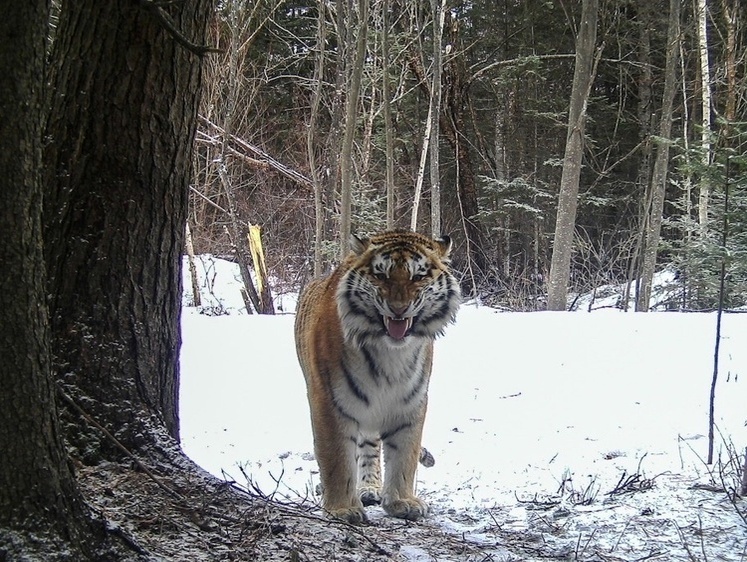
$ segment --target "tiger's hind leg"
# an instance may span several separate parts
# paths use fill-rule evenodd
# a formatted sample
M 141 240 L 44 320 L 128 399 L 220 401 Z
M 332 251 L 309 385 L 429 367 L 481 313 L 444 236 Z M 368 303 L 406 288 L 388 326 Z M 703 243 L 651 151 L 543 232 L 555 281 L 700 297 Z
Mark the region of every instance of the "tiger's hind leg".
M 358 494 L 364 506 L 375 505 L 381 503 L 381 493 L 382 489 L 381 474 L 381 440 L 377 437 L 365 437 L 361 435 L 358 441 L 357 461 L 358 473 Z

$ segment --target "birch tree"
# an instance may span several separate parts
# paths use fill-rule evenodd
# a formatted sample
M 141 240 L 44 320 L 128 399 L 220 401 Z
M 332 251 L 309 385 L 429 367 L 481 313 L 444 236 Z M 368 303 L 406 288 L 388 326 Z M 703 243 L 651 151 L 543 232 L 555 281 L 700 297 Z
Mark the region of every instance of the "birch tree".
M 575 67 L 569 111 L 568 130 L 561 180 L 555 229 L 554 242 L 548 286 L 548 310 L 565 310 L 567 303 L 567 293 L 570 271 L 571 256 L 575 230 L 575 224 L 580 177 L 584 145 L 584 138 L 587 103 L 593 79 L 594 55 L 597 26 L 598 0 L 583 0 L 581 19 L 576 44 Z
M 433 13 L 433 70 L 432 91 L 430 103 L 430 113 L 434 116 L 440 116 L 442 91 L 441 82 L 442 58 L 442 39 L 446 8 L 446 0 L 430 0 Z M 441 235 L 441 204 L 439 142 L 440 134 L 439 119 L 434 117 L 431 129 L 430 137 L 430 172 L 431 194 L 431 233 L 434 238 Z
M 707 169 L 711 160 L 710 136 L 711 132 L 711 82 L 709 58 L 708 52 L 709 42 L 707 29 L 708 9 L 707 0 L 696 0 L 698 49 L 699 54 L 701 85 L 701 108 L 702 112 L 701 127 L 702 169 Z M 707 178 L 701 178 L 698 203 L 698 217 L 701 237 L 705 238 L 708 228 L 708 210 L 710 195 L 710 188 Z
M 388 230 L 393 229 L 395 224 L 395 202 L 394 179 L 394 146 L 389 69 L 390 69 L 389 50 L 389 0 L 383 0 L 381 4 L 382 8 L 382 107 L 384 116 L 385 128 L 386 179 L 386 225 Z

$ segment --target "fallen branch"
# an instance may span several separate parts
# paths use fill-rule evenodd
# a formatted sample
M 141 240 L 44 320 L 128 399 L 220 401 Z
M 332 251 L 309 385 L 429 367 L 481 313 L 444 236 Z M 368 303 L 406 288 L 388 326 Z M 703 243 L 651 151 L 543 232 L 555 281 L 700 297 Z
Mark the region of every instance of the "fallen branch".
M 227 138 L 229 143 L 233 143 L 234 147 L 228 147 L 231 153 L 246 159 L 254 166 L 265 165 L 278 172 L 297 183 L 312 190 L 314 186 L 312 180 L 303 174 L 280 162 L 259 148 L 244 140 L 230 133 Z M 204 116 L 200 115 L 199 118 L 200 123 L 210 128 L 222 136 L 226 136 L 226 131 L 222 128 Z M 219 144 L 223 141 L 206 134 L 202 135 L 199 140 L 206 143 L 213 144 Z
M 628 475 L 624 470 L 616 486 L 610 491 L 605 494 L 611 496 L 619 495 L 627 493 L 633 493 L 641 491 L 646 491 L 652 489 L 654 485 L 654 479 L 649 479 L 644 477 L 637 473 Z

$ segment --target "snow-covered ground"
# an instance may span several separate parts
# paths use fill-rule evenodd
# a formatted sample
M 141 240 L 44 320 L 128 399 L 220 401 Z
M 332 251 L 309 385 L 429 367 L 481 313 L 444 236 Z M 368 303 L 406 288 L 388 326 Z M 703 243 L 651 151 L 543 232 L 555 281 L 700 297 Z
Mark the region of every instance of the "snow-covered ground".
M 437 342 L 424 444 L 436 458 L 436 466 L 418 472 L 418 492 L 432 507 L 430 520 L 482 547 L 491 560 L 513 560 L 508 544 L 513 535 L 536 540 L 538 561 L 549 553 L 572 560 L 747 560 L 747 525 L 736 509 L 747 512 L 744 498 L 733 505 L 721 488 L 738 487 L 738 470 L 747 441 L 747 313 L 723 316 L 719 375 L 716 391 L 716 463 L 706 466 L 709 394 L 713 371 L 716 314 L 626 313 L 607 309 L 591 313 L 507 313 L 467 304 L 461 308 L 456 324 Z M 181 418 L 183 449 L 212 474 L 244 482 L 247 474 L 260 489 L 299 501 L 317 501 L 312 492 L 318 482 L 303 378 L 297 363 L 293 339 L 293 315 L 261 316 L 243 314 L 233 265 L 216 259 L 207 267 L 198 263 L 202 278 L 212 279 L 213 310 L 229 311 L 229 315 L 208 315 L 186 306 L 183 315 Z M 400 560 L 435 560 L 413 545 L 398 552 Z M 380 508 L 368 508 L 375 524 L 384 517 Z M 285 311 L 295 309 L 292 295 L 282 301 Z

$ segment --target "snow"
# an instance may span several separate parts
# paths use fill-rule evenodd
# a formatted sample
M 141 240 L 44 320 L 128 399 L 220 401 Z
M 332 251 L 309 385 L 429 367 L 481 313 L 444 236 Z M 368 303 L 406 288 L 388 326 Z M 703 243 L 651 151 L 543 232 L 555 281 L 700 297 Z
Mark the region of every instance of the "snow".
M 460 310 L 457 321 L 437 343 L 423 443 L 436 458 L 436 466 L 418 471 L 418 493 L 431 505 L 430 521 L 481 546 L 494 559 L 512 559 L 506 544 L 514 534 L 537 539 L 537 548 L 582 561 L 595 552 L 620 561 L 648 556 L 668 560 L 747 560 L 747 526 L 724 492 L 709 491 L 705 485 L 736 487 L 738 464 L 747 442 L 747 345 L 747 314 L 724 314 L 716 402 L 716 463 L 706 466 L 709 393 L 712 378 L 716 315 L 656 312 L 645 314 L 604 309 L 591 313 L 510 313 L 466 303 Z M 297 501 L 318 500 L 313 492 L 318 482 L 304 382 L 295 354 L 292 314 L 262 316 L 242 314 L 234 264 L 205 257 L 216 301 L 201 311 L 185 305 L 182 322 L 181 381 L 181 431 L 184 451 L 212 474 L 245 483 L 245 476 L 264 492 Z M 409 545 L 398 552 L 400 560 L 436 560 L 420 547 Z M 379 508 L 369 508 L 374 525 L 385 516 Z M 211 315 L 217 301 L 229 315 Z M 293 297 L 285 299 L 285 310 L 294 310 Z M 627 493 L 610 493 L 627 482 Z M 747 510 L 744 500 L 736 500 L 743 513 Z

